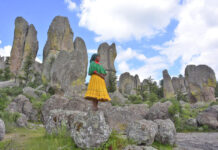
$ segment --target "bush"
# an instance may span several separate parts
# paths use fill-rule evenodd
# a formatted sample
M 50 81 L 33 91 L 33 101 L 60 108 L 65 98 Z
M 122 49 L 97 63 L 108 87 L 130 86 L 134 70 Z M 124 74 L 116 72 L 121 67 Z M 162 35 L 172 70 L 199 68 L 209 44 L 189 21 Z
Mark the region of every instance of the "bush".
M 4 93 L 0 93 L 0 111 L 4 111 L 4 110 L 8 105 L 9 104 L 9 100 L 6 94 Z
M 19 118 L 20 114 L 16 112 L 15 113 L 11 113 L 6 111 L 1 111 L 0 114 L 0 118 L 4 121 L 6 130 L 6 133 L 11 133 L 16 126 L 16 120 Z
M 129 95 L 128 98 L 129 101 L 134 104 L 138 104 L 143 103 L 142 99 L 140 95 Z
M 7 95 L 8 96 L 17 96 L 23 92 L 23 91 L 22 87 L 7 87 L 5 88 L 0 88 L 0 93 L 2 94 L 3 93 Z

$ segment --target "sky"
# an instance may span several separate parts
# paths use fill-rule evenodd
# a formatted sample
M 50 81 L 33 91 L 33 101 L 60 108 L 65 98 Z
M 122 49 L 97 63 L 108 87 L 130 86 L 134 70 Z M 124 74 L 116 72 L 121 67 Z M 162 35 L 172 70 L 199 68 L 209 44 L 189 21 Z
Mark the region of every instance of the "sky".
M 33 24 L 38 32 L 37 36 L 39 43 L 39 48 L 37 56 L 37 61 L 42 61 L 43 48 L 47 39 L 47 32 L 50 24 L 55 16 L 64 16 L 68 17 L 72 29 L 74 33 L 74 39 L 78 36 L 83 38 L 86 44 L 89 59 L 93 53 L 97 51 L 98 47 L 101 43 L 106 42 L 110 44 L 115 43 L 117 51 L 117 56 L 115 60 L 115 67 L 117 71 L 117 76 L 125 72 L 129 72 L 133 75 L 138 74 L 141 81 L 150 76 L 156 80 L 162 79 L 162 71 L 166 68 L 171 76 L 177 76 L 180 74 L 184 75 L 185 67 L 190 64 L 205 64 L 211 67 L 215 72 L 218 77 L 218 65 L 217 61 L 218 57 L 218 0 L 124 0 L 30 0 L 0 0 L 0 56 L 9 56 L 13 42 L 14 30 L 14 22 L 16 17 L 21 16 L 26 19 L 29 24 Z M 88 75 L 86 81 L 89 81 Z

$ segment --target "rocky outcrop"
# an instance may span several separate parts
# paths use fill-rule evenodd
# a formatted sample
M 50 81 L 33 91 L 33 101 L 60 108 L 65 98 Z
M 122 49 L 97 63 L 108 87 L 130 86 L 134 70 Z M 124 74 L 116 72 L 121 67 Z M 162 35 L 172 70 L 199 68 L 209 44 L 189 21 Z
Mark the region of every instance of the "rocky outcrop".
M 152 120 L 159 119 L 168 119 L 170 117 L 168 112 L 168 108 L 173 104 L 169 101 L 167 101 L 163 103 L 159 102 L 156 103 L 152 105 L 152 106 L 149 110 L 149 111 L 146 116 L 146 119 Z
M 218 105 L 213 105 L 215 106 L 211 106 L 207 108 L 207 109 L 202 112 L 198 114 L 197 119 L 198 124 L 202 125 L 206 125 L 210 127 L 211 128 L 218 129 Z
M 3 140 L 3 139 L 5 135 L 5 125 L 3 120 L 1 118 L 0 120 L 0 141 Z
M 155 137 L 155 141 L 157 141 L 163 144 L 167 144 L 174 145 L 176 141 L 176 130 L 173 122 L 169 119 L 164 120 L 158 119 L 153 121 L 158 125 L 158 131 Z
M 211 101 L 215 101 L 215 95 L 216 79 L 214 71 L 208 66 L 206 65 L 197 65 L 199 66 L 192 65 L 188 65 L 185 69 L 185 79 L 186 79 L 188 84 L 188 88 L 189 98 L 191 102 L 203 101 L 206 102 Z
M 108 123 L 110 127 L 119 132 L 123 132 L 126 131 L 127 127 L 130 122 L 135 122 L 133 121 L 144 119 L 149 109 L 147 105 L 145 104 L 132 104 L 132 105 L 120 107 L 121 106 L 116 106 L 110 107 L 106 109 L 103 108 L 102 110 L 104 111 L 106 120 Z
M 118 88 L 115 92 L 111 93 L 109 93 L 109 95 L 111 99 L 111 103 L 116 104 L 120 105 L 118 104 L 124 104 L 129 100 L 123 96 L 119 91 Z
M 172 83 L 175 93 L 176 93 L 180 92 L 184 94 L 185 92 L 186 94 L 187 89 L 186 91 L 187 82 L 183 76 L 181 75 L 178 77 L 173 77 L 172 79 Z
M 115 75 L 116 73 L 116 71 L 114 63 L 116 56 L 117 56 L 116 47 L 115 43 L 113 43 L 110 45 L 107 44 L 109 43 L 103 43 L 99 45 L 98 50 L 98 54 L 99 54 L 101 58 L 100 62 L 103 66 L 105 69 L 107 73 L 107 74 L 105 78 L 106 86 L 111 86 L 110 83 L 110 75 Z
M 84 149 L 93 148 L 99 147 L 101 144 L 107 141 L 112 131 L 110 127 L 107 124 L 104 117 L 104 113 L 101 111 L 94 112 L 90 111 L 89 111 L 87 115 L 83 116 L 79 115 L 75 116 L 73 123 L 73 127 L 71 129 L 71 135 L 77 146 Z
M 38 113 L 37 110 L 33 108 L 32 104 L 29 100 L 28 98 L 27 98 L 23 95 L 18 95 L 8 106 L 6 109 L 8 111 L 14 113 L 12 112 L 17 112 L 22 113 L 26 116 L 28 120 L 34 121 L 38 121 L 38 115 L 37 117 Z
M 25 19 L 21 17 L 17 17 L 15 21 L 15 24 L 14 39 L 10 57 L 10 69 L 13 74 L 17 75 L 18 72 L 22 70 L 22 68 L 27 57 L 27 56 L 31 55 L 32 56 L 32 60 L 34 61 L 38 50 L 38 43 L 37 36 L 37 32 L 33 24 L 29 25 L 28 26 L 28 22 Z
M 140 81 L 138 75 L 133 76 L 131 75 L 127 72 L 126 72 L 122 74 L 121 73 L 119 80 L 119 90 L 122 94 L 127 95 L 129 95 L 136 94 L 136 90 L 140 87 Z
M 148 120 L 138 120 L 129 124 L 127 131 L 127 137 L 136 141 L 138 145 L 139 144 L 151 145 L 154 141 L 155 136 L 158 131 L 158 129 L 157 124 L 152 121 Z
M 21 113 L 19 117 L 16 121 L 17 126 L 20 127 L 26 127 L 27 125 L 28 124 L 26 115 L 25 115 Z
M 57 16 L 53 20 L 49 28 L 48 33 L 48 38 L 45 46 L 43 52 L 43 78 L 44 82 L 50 82 L 51 86 L 60 91 L 63 91 L 66 96 L 70 96 L 80 94 L 85 88 L 84 84 L 87 72 L 88 57 L 85 43 L 82 38 L 77 37 L 73 43 L 73 33 L 68 20 L 66 17 Z
M 174 90 L 171 79 L 170 75 L 169 75 L 167 70 L 164 70 L 163 73 L 163 88 L 164 98 L 170 98 L 174 97 Z
M 43 91 L 34 89 L 31 87 L 25 87 L 23 90 L 23 94 L 29 97 L 38 98 L 42 95 L 45 94 L 47 94 Z

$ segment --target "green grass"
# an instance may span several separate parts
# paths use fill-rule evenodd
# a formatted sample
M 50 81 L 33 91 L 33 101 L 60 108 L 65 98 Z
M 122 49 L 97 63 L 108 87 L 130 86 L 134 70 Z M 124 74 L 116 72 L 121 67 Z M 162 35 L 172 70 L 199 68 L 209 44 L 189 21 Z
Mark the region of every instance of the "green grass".
M 162 144 L 156 141 L 155 140 L 151 146 L 159 150 L 173 150 L 173 146 L 166 144 Z
M 69 135 L 70 132 L 67 131 L 66 128 L 60 129 L 58 133 L 60 134 L 46 134 L 45 128 L 39 127 L 35 129 L 19 128 L 15 128 L 12 133 L 10 133 L 6 134 L 5 138 L 0 144 L 0 149 L 11 150 L 9 149 L 24 150 L 22 149 L 29 150 L 55 150 L 59 149 L 68 150 L 83 150 L 79 148 L 78 148 L 72 139 Z M 126 139 L 122 137 L 117 132 L 113 131 L 109 138 L 107 142 L 103 143 L 99 148 L 95 148 L 94 150 L 106 150 L 110 149 L 115 150 L 121 150 L 125 147 L 130 144 L 134 144 L 134 142 L 130 140 Z

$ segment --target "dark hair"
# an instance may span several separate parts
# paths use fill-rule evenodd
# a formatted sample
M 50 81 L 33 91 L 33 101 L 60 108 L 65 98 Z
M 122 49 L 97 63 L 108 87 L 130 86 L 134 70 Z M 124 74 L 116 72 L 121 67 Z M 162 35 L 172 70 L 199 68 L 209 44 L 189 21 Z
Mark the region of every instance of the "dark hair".
M 99 53 L 95 53 L 91 56 L 90 63 L 93 61 L 95 61 L 96 57 L 101 55 L 97 54 Z

